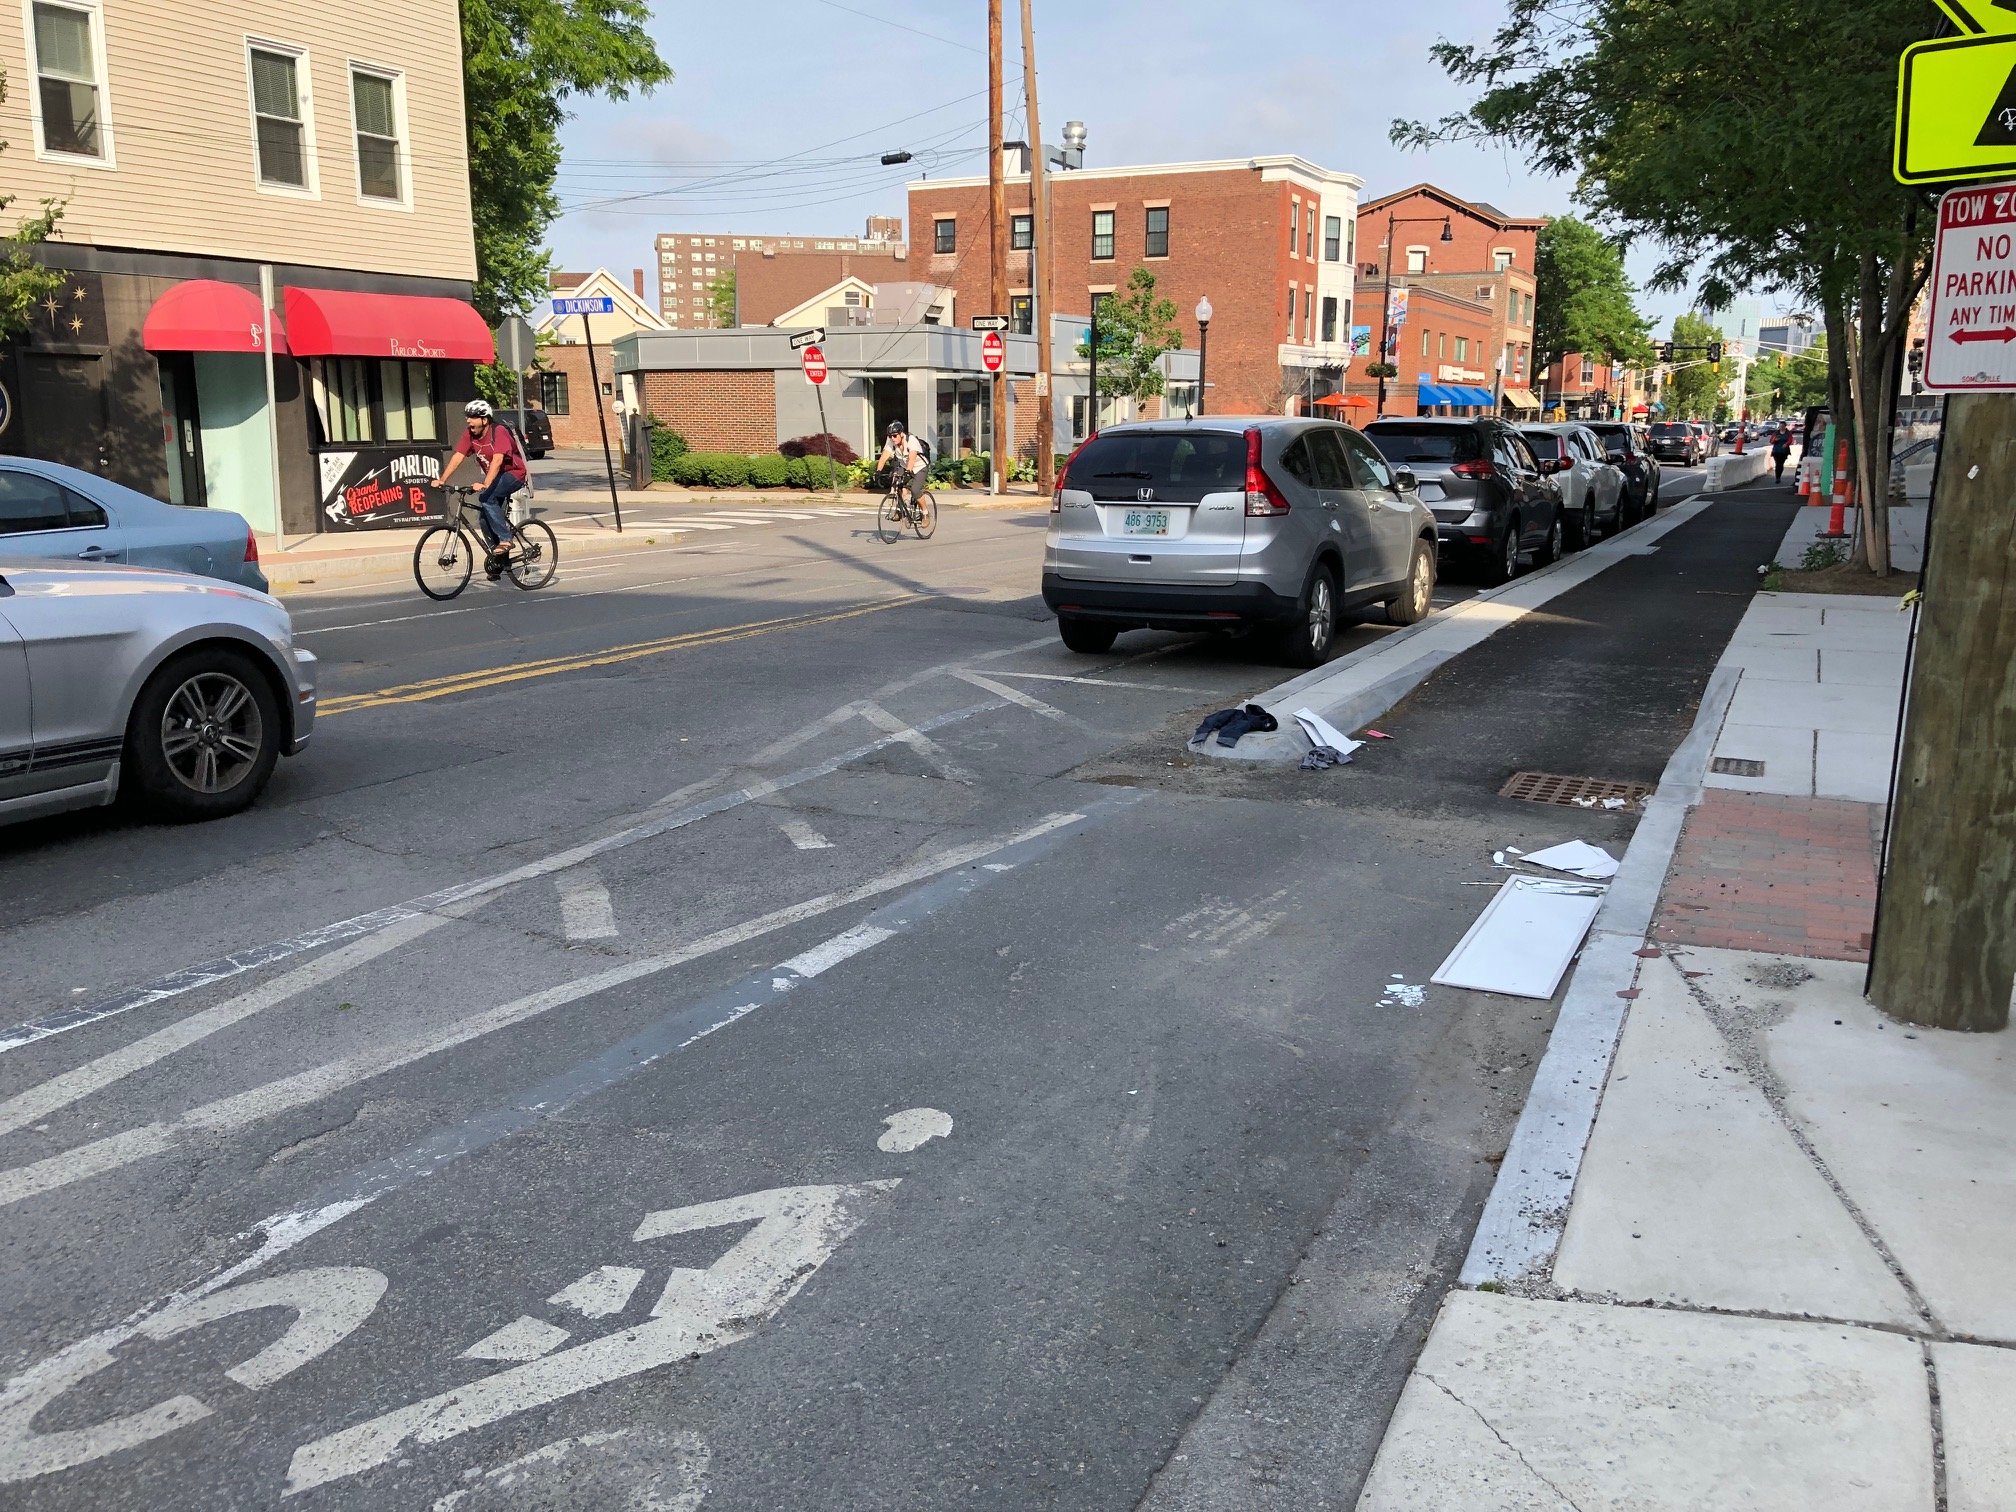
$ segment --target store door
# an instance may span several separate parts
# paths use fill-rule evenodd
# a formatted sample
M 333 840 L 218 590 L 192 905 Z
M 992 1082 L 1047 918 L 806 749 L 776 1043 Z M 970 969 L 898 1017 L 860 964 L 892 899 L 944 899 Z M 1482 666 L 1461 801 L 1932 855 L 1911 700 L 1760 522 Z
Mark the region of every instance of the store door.
M 271 533 L 276 525 L 262 357 L 255 355 L 218 352 L 194 353 L 195 419 L 202 467 L 203 499 L 209 506 L 237 511 L 257 530 Z
M 877 378 L 869 380 L 872 418 L 868 455 L 879 454 L 889 423 L 900 421 L 910 430 L 909 401 L 909 386 L 906 379 L 899 378 Z M 924 431 L 925 438 L 929 440 L 929 433 Z
M 102 364 L 96 356 L 44 353 L 25 349 L 18 354 L 24 430 L 23 449 L 26 454 L 102 475 L 106 464 L 103 449 L 106 428 Z
M 201 438 L 193 355 L 185 353 L 159 353 L 163 440 L 170 504 L 200 507 L 206 503 Z

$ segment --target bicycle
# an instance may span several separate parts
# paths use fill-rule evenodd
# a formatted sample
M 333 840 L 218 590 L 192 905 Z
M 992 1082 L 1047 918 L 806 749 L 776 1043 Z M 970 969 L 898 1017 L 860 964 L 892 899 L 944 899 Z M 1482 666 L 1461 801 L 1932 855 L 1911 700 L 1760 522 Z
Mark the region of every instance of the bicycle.
M 414 553 L 414 576 L 423 593 L 435 600 L 453 599 L 467 587 L 478 559 L 488 554 L 478 543 L 483 539 L 480 527 L 469 522 L 478 490 L 472 486 L 449 486 L 444 492 L 458 497 L 449 521 L 431 527 L 421 536 Z M 503 571 L 520 590 L 539 589 L 551 581 L 557 569 L 557 541 L 550 526 L 535 519 L 513 526 L 511 547 Z
M 893 543 L 900 538 L 904 525 L 908 523 L 919 540 L 928 539 L 935 533 L 936 515 L 936 500 L 927 489 L 919 492 L 914 499 L 906 498 L 904 490 L 914 474 L 901 469 L 892 469 L 888 488 L 878 510 L 877 535 L 885 543 Z

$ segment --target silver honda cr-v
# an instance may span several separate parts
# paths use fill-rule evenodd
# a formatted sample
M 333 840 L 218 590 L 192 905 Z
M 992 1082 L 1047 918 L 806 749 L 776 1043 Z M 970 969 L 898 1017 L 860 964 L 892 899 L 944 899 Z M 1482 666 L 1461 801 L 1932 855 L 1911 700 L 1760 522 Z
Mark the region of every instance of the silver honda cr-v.
M 1058 478 L 1045 547 L 1042 590 L 1066 645 L 1078 652 L 1104 653 L 1121 631 L 1138 627 L 1180 630 L 1258 628 L 1274 639 L 1279 654 L 1294 665 L 1313 666 L 1328 658 L 1341 610 L 1378 602 L 1394 623 L 1415 623 L 1429 612 L 1436 571 L 1436 527 L 1406 468 L 1393 466 L 1354 428 L 1294 417 L 1214 417 L 1121 424 L 1101 432 L 1080 446 Z

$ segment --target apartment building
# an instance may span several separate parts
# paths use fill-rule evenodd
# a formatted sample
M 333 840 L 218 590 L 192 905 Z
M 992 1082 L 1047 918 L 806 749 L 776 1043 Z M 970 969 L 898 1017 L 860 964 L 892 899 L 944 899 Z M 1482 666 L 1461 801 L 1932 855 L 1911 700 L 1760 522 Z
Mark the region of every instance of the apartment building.
M 672 329 L 701 329 L 726 325 L 764 325 L 817 292 L 852 276 L 871 283 L 900 279 L 907 258 L 901 217 L 869 217 L 862 237 L 777 235 L 773 233 L 663 233 L 656 238 L 659 312 Z M 713 291 L 718 280 L 733 275 L 736 294 L 733 319 L 717 319 Z
M 1479 409 L 1422 402 L 1421 387 L 1497 390 L 1500 408 L 1513 417 L 1539 410 L 1532 364 L 1537 236 L 1546 219 L 1514 216 L 1488 203 L 1471 201 L 1424 182 L 1362 203 L 1359 213 L 1364 230 L 1356 276 L 1369 337 L 1349 376 L 1350 394 L 1376 396 L 1378 383 L 1364 374 L 1385 336 L 1400 376 L 1386 383 L 1387 414 Z M 1403 289 L 1407 297 L 1390 303 L 1414 328 L 1403 337 L 1394 336 L 1384 319 L 1391 291 Z M 1459 341 L 1467 355 L 1454 357 Z
M 1097 301 L 1123 295 L 1137 266 L 1156 275 L 1156 295 L 1173 301 L 1185 353 L 1200 346 L 1196 307 L 1208 298 L 1210 309 L 1206 409 L 1218 413 L 1281 413 L 1340 390 L 1350 354 L 1360 179 L 1287 154 L 1233 160 L 1071 169 L 1046 176 L 1054 311 L 1091 310 Z M 1008 309 L 992 311 L 988 180 L 984 176 L 910 183 L 909 216 L 916 241 L 913 276 L 953 289 L 960 321 L 985 312 L 1007 315 L 1014 331 L 1029 331 L 1038 306 L 1032 270 L 1033 214 L 1027 171 L 1005 178 L 1009 230 Z M 1180 412 L 1195 401 L 1195 382 L 1178 379 L 1145 413 Z M 1083 437 L 1089 422 L 1080 399 L 1060 437 Z M 1102 401 L 1096 423 L 1109 424 L 1129 407 Z M 1052 355 L 1060 373 L 1070 364 L 1069 348 Z
M 1627 418 L 1631 403 L 1623 368 L 1591 354 L 1568 353 L 1547 368 L 1542 376 L 1540 394 L 1545 413 L 1569 419 L 1604 419 Z
M 406 523 L 438 511 L 438 494 L 427 488 L 492 339 L 468 300 L 474 275 L 457 8 L 452 0 L 356 0 L 339 8 L 300 0 L 216 0 L 198 7 L 166 0 L 25 0 L 17 24 L 0 25 L 0 63 L 9 87 L 0 108 L 0 178 L 20 210 L 48 197 L 65 206 L 58 238 L 37 249 L 37 259 L 67 275 L 23 337 L 0 346 L 0 383 L 10 400 L 0 448 L 84 467 L 173 503 L 234 508 L 262 528 L 301 532 Z M 268 414 L 265 348 L 270 332 L 276 404 Z M 258 297 L 262 265 L 272 271 L 273 307 Z

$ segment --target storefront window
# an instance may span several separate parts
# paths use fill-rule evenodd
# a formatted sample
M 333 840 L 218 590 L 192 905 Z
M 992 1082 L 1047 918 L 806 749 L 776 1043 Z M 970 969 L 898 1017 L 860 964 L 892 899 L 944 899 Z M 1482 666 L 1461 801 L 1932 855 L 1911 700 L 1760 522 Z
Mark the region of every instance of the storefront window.
M 367 364 L 362 359 L 334 357 L 317 362 L 317 386 L 320 392 L 325 438 L 332 442 L 371 442 L 374 438 L 372 424 Z
M 386 438 L 391 441 L 432 440 L 437 436 L 432 365 L 422 361 L 381 360 L 379 364 L 380 392 L 385 420 Z

